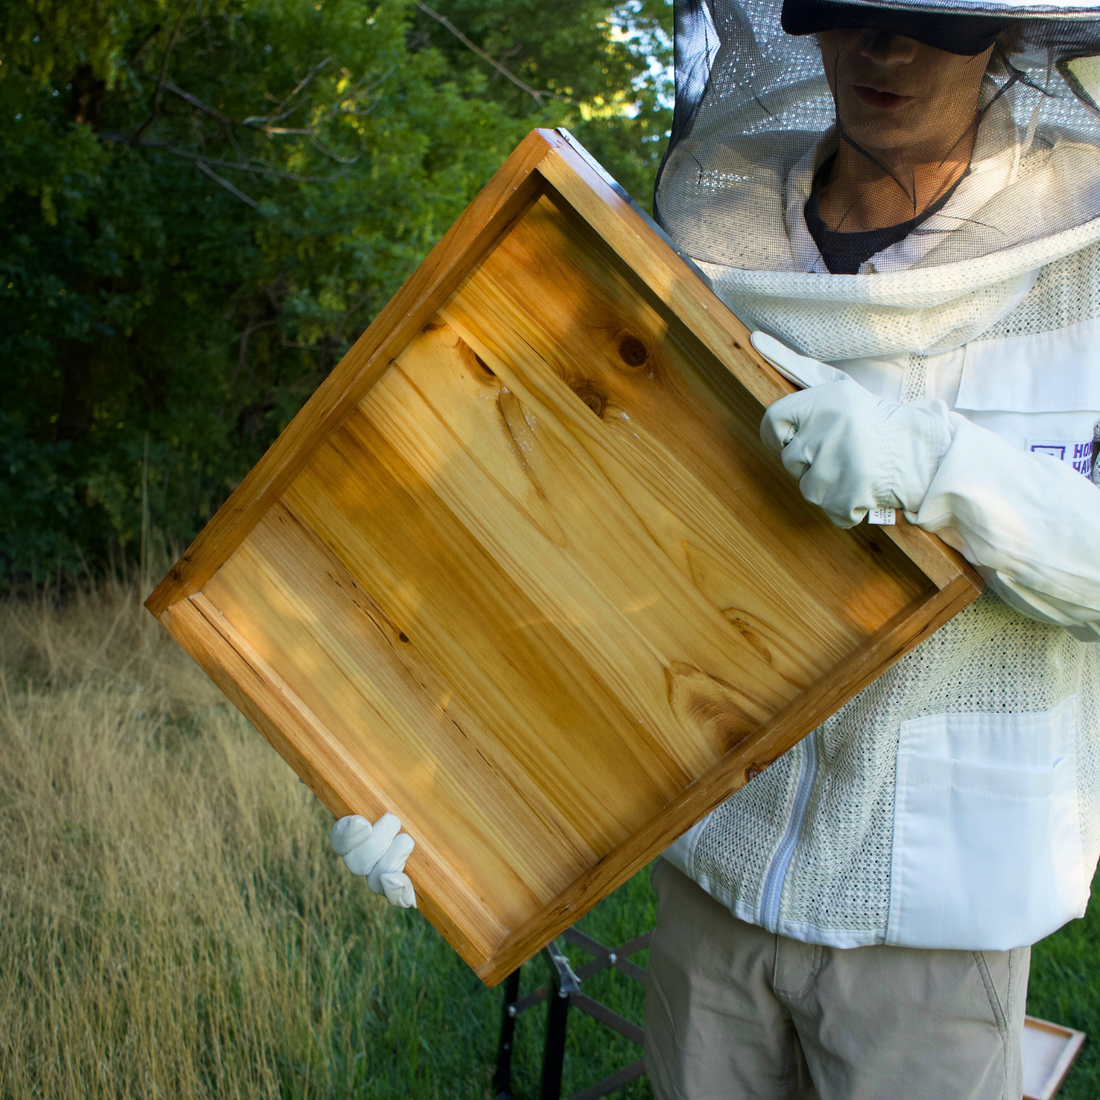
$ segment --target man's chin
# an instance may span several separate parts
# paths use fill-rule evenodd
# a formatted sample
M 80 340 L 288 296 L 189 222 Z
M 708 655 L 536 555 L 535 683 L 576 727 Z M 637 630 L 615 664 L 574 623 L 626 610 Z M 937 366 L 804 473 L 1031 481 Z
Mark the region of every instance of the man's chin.
M 911 128 L 907 127 L 899 120 L 878 117 L 874 119 L 864 119 L 853 122 L 847 119 L 843 120 L 841 129 L 850 142 L 869 152 L 879 150 L 885 154 L 896 153 L 914 144 L 914 135 Z

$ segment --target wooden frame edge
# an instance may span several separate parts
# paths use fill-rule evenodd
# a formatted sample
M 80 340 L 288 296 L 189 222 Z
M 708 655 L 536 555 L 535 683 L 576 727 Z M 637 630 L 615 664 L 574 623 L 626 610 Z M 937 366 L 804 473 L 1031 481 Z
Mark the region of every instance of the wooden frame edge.
M 293 694 L 256 668 L 238 646 L 234 646 L 203 611 L 204 599 L 201 595 L 177 602 L 164 612 L 160 621 L 174 639 L 202 669 L 226 696 L 261 733 L 331 812 L 338 816 L 351 812 L 346 802 L 300 753 L 296 745 L 283 733 L 269 712 L 278 710 L 278 721 L 286 727 L 302 725 L 301 705 Z M 260 707 L 256 700 L 261 697 L 269 702 L 266 709 Z M 273 706 L 275 700 L 282 700 L 283 707 Z
M 964 577 L 978 596 L 984 589 L 984 580 L 973 566 L 960 553 L 933 534 L 911 524 L 899 513 L 894 524 L 881 526 L 881 530 L 922 570 L 937 587 L 943 588 L 960 576 Z
M 893 664 L 979 595 L 967 576 L 960 575 L 949 584 L 917 598 L 829 671 L 818 683 L 830 688 L 811 704 L 801 696 L 728 751 L 718 763 L 696 781 L 658 815 L 583 874 L 538 915 L 520 928 L 475 973 L 490 988 L 501 981 L 520 964 L 593 907 L 599 899 L 618 887 L 687 830 L 712 811 L 836 711 L 836 700 L 854 696 L 874 679 L 862 670 L 869 667 L 878 672 Z
M 754 360 L 760 370 L 748 373 L 726 367 L 763 406 L 797 390 L 755 351 L 749 340 L 750 330 L 714 292 L 686 260 L 663 240 L 648 217 L 617 191 L 606 175 L 564 137 L 552 145 L 540 167 L 541 175 L 617 255 L 621 256 L 666 306 L 687 322 L 706 347 L 725 364 L 731 351 L 740 351 Z
M 144 603 L 158 619 L 169 606 L 198 592 L 249 533 L 264 512 L 302 469 L 316 448 L 361 399 L 403 344 L 419 330 L 507 228 L 535 201 L 543 182 L 537 169 L 552 148 L 551 135 L 559 143 L 565 141 L 550 131 L 535 130 L 518 146 L 336 366 L 220 508 Z
M 1024 1100 L 1051 1100 L 1058 1092 L 1087 1038 L 1084 1032 L 1025 1014 L 1024 1027 L 1059 1035 L 1066 1039 L 1066 1043 L 1049 1075 L 1043 1092 L 1037 1096 L 1025 1093 Z
M 667 245 L 647 217 L 617 191 L 604 172 L 568 138 L 553 144 L 538 170 L 569 205 L 618 255 L 623 257 L 664 304 L 685 321 L 708 348 L 764 407 L 795 390 L 751 345 L 749 329 L 701 279 L 688 262 Z M 939 589 L 951 583 L 961 571 L 980 593 L 984 582 L 960 554 L 937 537 L 914 526 L 899 516 L 896 524 L 882 529 Z M 741 372 L 730 365 L 732 351 L 749 355 L 759 369 L 754 372 Z M 589 192 L 598 194 L 600 201 L 592 203 Z
M 175 602 L 161 617 L 162 625 L 269 743 L 334 816 L 339 817 L 354 812 L 343 796 L 300 752 L 292 740 L 282 732 L 271 715 L 274 711 L 283 728 L 320 724 L 293 691 L 283 683 L 274 670 L 257 668 L 261 664 L 242 639 L 230 637 L 233 629 L 217 623 L 223 618 L 214 606 L 201 595 Z M 431 923 L 474 971 L 486 961 L 486 953 L 472 943 L 434 902 L 422 891 L 417 896 L 419 908 Z

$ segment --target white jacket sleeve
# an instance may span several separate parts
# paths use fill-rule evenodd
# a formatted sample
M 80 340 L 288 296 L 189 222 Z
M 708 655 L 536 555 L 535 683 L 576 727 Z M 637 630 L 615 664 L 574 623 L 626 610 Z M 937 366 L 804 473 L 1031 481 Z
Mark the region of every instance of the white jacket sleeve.
M 998 596 L 1031 618 L 1063 625 L 1080 640 L 1100 641 L 1100 489 L 1068 465 L 1051 458 L 1019 451 L 997 434 L 971 423 L 958 413 L 951 413 L 953 437 L 918 512 L 906 518 L 958 549 L 975 566 Z

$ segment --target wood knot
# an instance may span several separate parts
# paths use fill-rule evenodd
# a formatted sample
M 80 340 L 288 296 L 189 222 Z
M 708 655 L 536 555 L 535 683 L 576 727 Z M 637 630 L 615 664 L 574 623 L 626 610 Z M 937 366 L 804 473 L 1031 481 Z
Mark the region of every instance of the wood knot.
M 592 383 L 587 381 L 574 388 L 574 392 L 598 417 L 602 417 L 606 403 L 606 397 L 595 388 Z
M 489 386 L 500 385 L 495 373 L 488 365 L 480 355 L 467 345 L 463 343 L 460 349 L 464 363 L 470 371 L 471 377 L 481 383 Z
M 642 340 L 635 336 L 628 334 L 623 337 L 619 343 L 618 352 L 620 358 L 629 368 L 637 370 L 645 364 L 649 356 L 648 350 Z
M 499 385 L 496 374 L 476 351 L 455 334 L 453 346 L 458 353 L 463 364 L 470 374 L 471 378 L 482 384 L 490 386 Z
M 736 609 L 724 609 L 722 613 L 739 632 L 748 644 L 769 664 L 773 664 L 773 658 L 770 649 L 753 629 L 747 621 L 736 614 Z
M 744 708 L 742 694 L 731 685 L 686 663 L 673 661 L 665 669 L 668 697 L 673 712 L 684 725 L 702 733 L 719 753 L 727 751 L 747 737 L 758 724 Z
M 764 772 L 767 766 L 766 764 L 754 763 L 746 769 L 745 776 L 746 783 L 751 781 Z

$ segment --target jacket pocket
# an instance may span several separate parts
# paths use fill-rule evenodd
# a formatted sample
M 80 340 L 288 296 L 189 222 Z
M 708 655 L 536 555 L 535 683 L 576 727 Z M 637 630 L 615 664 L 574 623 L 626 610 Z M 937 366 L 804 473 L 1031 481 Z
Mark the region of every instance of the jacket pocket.
M 1034 943 L 1074 917 L 1083 916 L 1089 895 L 1089 880 L 1082 850 L 1075 759 L 1076 698 L 1072 697 L 1050 711 L 1021 714 L 971 713 L 930 716 L 902 723 L 898 756 L 887 942 L 915 947 L 978 950 L 1005 950 Z
M 1095 344 L 1100 335 L 1100 318 L 1052 332 L 992 341 L 975 341 L 965 347 L 958 393 L 953 407 L 972 422 L 998 434 L 1016 448 L 1065 462 L 1087 477 L 1091 475 L 1100 410 L 1100 373 L 1095 370 Z

